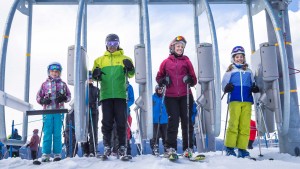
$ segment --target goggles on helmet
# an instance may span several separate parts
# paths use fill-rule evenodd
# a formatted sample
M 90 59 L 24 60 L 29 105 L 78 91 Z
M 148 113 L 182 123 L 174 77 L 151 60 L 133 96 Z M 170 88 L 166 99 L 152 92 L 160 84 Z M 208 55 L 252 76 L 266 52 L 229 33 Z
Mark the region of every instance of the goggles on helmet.
M 61 66 L 57 64 L 53 64 L 51 65 L 50 65 L 48 70 L 52 70 L 53 71 L 54 70 L 61 71 Z
M 232 53 L 235 53 L 239 51 L 244 53 L 245 51 L 243 47 L 242 46 L 238 46 L 234 48 L 233 47 Z
M 184 37 L 182 36 L 178 36 L 174 39 L 177 41 L 183 41 L 181 40 L 185 41 Z
M 111 47 L 118 47 L 120 43 L 119 41 L 107 41 L 106 44 L 106 46 Z

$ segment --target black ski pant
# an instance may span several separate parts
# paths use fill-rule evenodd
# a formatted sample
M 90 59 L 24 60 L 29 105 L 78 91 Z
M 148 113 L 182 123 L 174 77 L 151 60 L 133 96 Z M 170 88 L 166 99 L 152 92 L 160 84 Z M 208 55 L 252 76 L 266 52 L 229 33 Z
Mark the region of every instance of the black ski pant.
M 93 153 L 93 154 L 95 153 L 94 149 L 94 145 L 93 136 L 95 140 L 96 153 L 98 152 L 98 148 L 97 150 L 98 144 L 98 128 L 99 114 L 98 109 L 93 109 L 92 107 L 91 111 L 92 115 L 91 118 L 89 115 L 89 122 L 88 135 L 87 142 L 82 143 L 83 154 L 84 153 L 88 154 Z M 92 127 L 93 125 L 93 129 L 92 131 Z M 94 129 L 94 134 L 93 132 Z
M 118 138 L 119 146 L 125 146 L 125 134 L 127 122 L 126 101 L 126 99 L 115 98 L 113 99 L 108 99 L 102 100 L 102 111 L 103 115 L 102 122 L 102 128 L 101 128 L 103 135 L 103 142 L 104 146 L 108 146 L 111 147 L 111 139 L 114 122 L 116 123 L 116 127 Z
M 158 126 L 158 123 L 154 123 L 153 126 L 153 136 L 151 140 L 150 139 L 150 143 L 151 149 L 153 149 L 155 144 L 159 145 L 159 138 L 162 138 L 162 142 L 164 146 L 165 144 L 167 132 L 167 124 L 159 124 Z M 156 140 L 156 144 L 155 142 Z
M 173 148 L 177 151 L 177 138 L 179 123 L 179 118 L 181 121 L 182 137 L 183 141 L 182 145 L 183 151 L 187 149 L 188 147 L 188 128 L 189 130 L 189 148 L 193 148 L 193 124 L 191 119 L 192 115 L 192 111 L 193 103 L 194 102 L 192 94 L 189 94 L 189 120 L 187 117 L 187 96 L 177 97 L 165 97 L 165 102 L 166 108 L 169 118 L 167 131 L 166 148 Z
M 37 159 L 37 151 L 31 150 L 31 156 L 33 160 Z

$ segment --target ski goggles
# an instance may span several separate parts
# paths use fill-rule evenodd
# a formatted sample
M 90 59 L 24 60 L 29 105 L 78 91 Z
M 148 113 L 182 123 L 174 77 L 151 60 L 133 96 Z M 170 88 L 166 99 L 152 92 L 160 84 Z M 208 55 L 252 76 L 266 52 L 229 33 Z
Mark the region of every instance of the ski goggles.
M 48 70 L 52 70 L 53 71 L 54 70 L 61 71 L 61 66 L 56 64 L 52 64 L 54 65 L 50 65 Z
M 111 47 L 118 47 L 120 43 L 119 41 L 107 41 L 106 44 L 106 46 Z
M 178 36 L 174 39 L 176 39 L 176 41 L 185 41 L 184 37 L 182 36 Z
M 238 46 L 234 48 L 233 47 L 232 53 L 235 53 L 239 51 L 242 52 L 244 52 L 244 48 L 242 46 Z

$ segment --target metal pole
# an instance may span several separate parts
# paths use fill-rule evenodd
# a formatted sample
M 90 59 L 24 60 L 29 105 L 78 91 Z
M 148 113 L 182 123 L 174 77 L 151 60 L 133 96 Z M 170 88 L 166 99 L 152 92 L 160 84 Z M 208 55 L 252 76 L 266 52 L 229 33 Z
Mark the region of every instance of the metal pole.
M 146 86 L 145 92 L 146 90 L 146 97 L 147 115 L 146 130 L 147 138 L 151 138 L 153 134 L 153 126 L 152 103 L 152 98 L 151 100 L 152 92 L 152 68 L 151 53 L 150 34 L 149 22 L 148 7 L 148 0 L 142 0 L 142 4 L 143 10 L 144 20 L 143 24 L 146 34 L 144 35 L 146 43 L 145 45 L 146 63 L 146 77 L 147 81 Z
M 195 46 L 197 50 L 197 44 L 201 43 L 200 42 L 199 37 L 199 24 L 198 20 L 197 11 L 196 0 L 193 5 L 194 19 L 194 26 L 195 40 Z
M 10 138 L 12 139 L 14 132 L 14 119 L 12 122 L 12 126 L 11 137 Z M 12 147 L 10 144 L 10 147 L 9 156 L 12 157 Z
M 248 25 L 250 40 L 251 54 L 253 54 L 254 53 L 256 49 L 255 48 L 255 41 L 254 34 L 253 23 L 251 11 L 251 4 L 250 0 L 247 4 L 247 11 L 248 21 Z
M 15 0 L 10 10 L 7 20 L 4 30 L 3 40 L 2 42 L 1 53 L 0 58 L 1 56 L 0 63 L 0 90 L 3 91 L 4 91 L 5 85 L 5 73 L 6 61 L 7 49 L 10 32 L 11 27 L 15 12 L 20 1 L 21 0 Z M 6 136 L 5 117 L 5 110 L 3 105 L 0 105 L 0 125 L 1 123 L 0 130 L 0 138 L 2 138 L 6 140 Z
M 83 45 L 82 45 L 85 49 L 87 53 L 87 2 L 85 2 L 84 9 L 84 14 L 83 29 L 83 35 L 82 33 L 83 39 Z

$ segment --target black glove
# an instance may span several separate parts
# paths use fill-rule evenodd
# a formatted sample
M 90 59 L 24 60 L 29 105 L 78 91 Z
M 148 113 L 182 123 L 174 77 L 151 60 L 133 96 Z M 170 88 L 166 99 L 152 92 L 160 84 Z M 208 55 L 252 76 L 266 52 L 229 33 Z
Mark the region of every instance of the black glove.
M 123 60 L 124 68 L 124 69 L 126 72 L 134 70 L 134 67 L 132 63 L 129 59 L 125 59 Z
M 95 68 L 92 74 L 92 77 L 98 81 L 101 81 L 102 79 L 101 80 L 102 74 L 106 74 L 102 72 L 100 68 L 96 67 L 98 68 Z
M 27 144 L 26 147 L 27 148 L 31 145 Z
M 229 83 L 225 86 L 224 91 L 225 93 L 229 93 L 229 92 L 233 91 L 234 87 L 235 86 L 231 83 Z
M 193 80 L 191 76 L 190 75 L 186 75 L 183 77 L 183 81 L 185 84 L 189 84 L 189 85 L 193 84 Z
M 43 105 L 48 105 L 52 102 L 51 101 L 49 97 L 45 98 L 41 98 L 40 103 Z
M 258 93 L 259 92 L 259 88 L 254 82 L 251 88 L 251 92 L 254 93 Z
M 57 104 L 60 103 L 61 103 L 65 101 L 67 101 L 67 96 L 64 94 L 59 93 L 61 92 L 57 92 L 57 95 L 55 101 Z
M 160 87 L 167 86 L 171 84 L 171 81 L 169 76 L 166 76 L 159 81 L 159 85 Z

